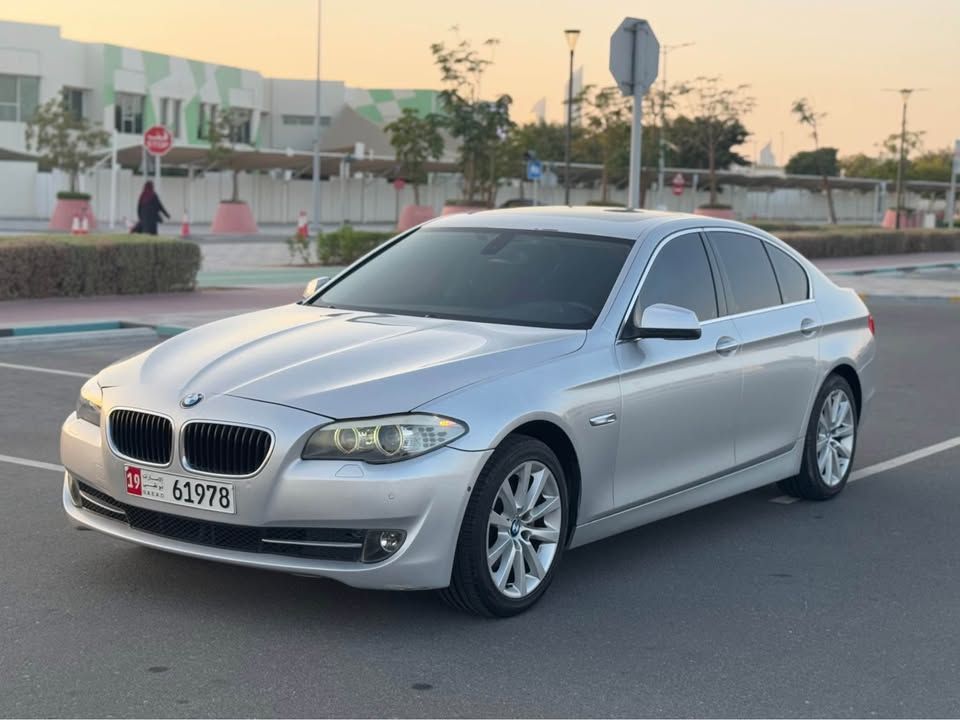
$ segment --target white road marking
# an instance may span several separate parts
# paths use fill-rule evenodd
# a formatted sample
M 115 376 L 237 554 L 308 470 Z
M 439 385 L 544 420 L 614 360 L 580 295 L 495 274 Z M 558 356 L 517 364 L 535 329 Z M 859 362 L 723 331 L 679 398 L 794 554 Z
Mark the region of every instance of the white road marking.
M 52 472 L 63 473 L 64 467 L 60 465 L 11 456 L 0 454 L 0 462 L 4 462 L 38 469 L 48 470 Z
M 955 437 L 867 467 L 853 472 L 848 479 L 849 484 L 866 478 L 925 458 L 960 446 L 960 436 Z M 785 495 L 771 498 L 770 502 L 781 504 L 791 504 L 799 499 Z
M 91 377 L 91 374 L 72 371 L 55 369 L 15 364 L 0 362 L 0 368 L 4 368 L 37 372 L 43 373 L 77 377 L 86 379 Z

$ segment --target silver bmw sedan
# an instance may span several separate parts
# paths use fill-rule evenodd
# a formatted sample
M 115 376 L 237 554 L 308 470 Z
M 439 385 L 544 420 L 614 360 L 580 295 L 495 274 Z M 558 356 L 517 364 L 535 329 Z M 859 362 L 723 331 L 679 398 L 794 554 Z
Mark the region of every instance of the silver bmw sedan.
M 606 209 L 530 208 L 445 217 L 395 237 L 332 279 L 312 283 L 301 302 L 201 326 L 103 370 L 84 385 L 76 409 L 62 425 L 63 505 L 72 523 L 152 548 L 245 566 L 327 577 L 361 588 L 438 589 L 451 604 L 474 613 L 503 617 L 525 611 L 546 592 L 568 549 L 775 481 L 791 495 L 822 501 L 842 491 L 854 462 L 859 424 L 874 392 L 874 324 L 857 294 L 837 287 L 810 263 L 775 237 L 743 224 L 694 216 Z

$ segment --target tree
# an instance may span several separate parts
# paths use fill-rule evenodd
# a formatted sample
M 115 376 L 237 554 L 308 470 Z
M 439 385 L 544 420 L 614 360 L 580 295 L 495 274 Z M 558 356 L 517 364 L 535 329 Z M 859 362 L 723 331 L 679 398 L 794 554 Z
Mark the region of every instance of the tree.
M 830 147 L 824 147 L 813 151 L 801 151 L 792 156 L 786 164 L 786 172 L 791 174 L 812 175 L 821 175 L 825 173 L 829 176 L 839 175 L 839 166 L 837 158 L 838 149 Z
M 498 181 L 497 168 L 498 148 L 515 125 L 508 115 L 512 98 L 504 93 L 491 102 L 480 99 L 480 89 L 483 76 L 492 61 L 481 57 L 468 40 L 462 40 L 454 48 L 448 48 L 443 42 L 430 45 L 434 61 L 441 71 L 442 80 L 446 87 L 438 96 L 444 111 L 444 125 L 455 139 L 460 140 L 460 168 L 464 178 L 464 194 L 467 202 L 473 202 L 477 195 L 482 195 L 487 203 L 492 203 Z M 483 42 L 486 47 L 495 47 L 499 41 L 492 38 Z
M 897 163 L 894 158 L 871 157 L 863 153 L 853 155 L 840 158 L 838 163 L 845 176 L 850 177 L 869 178 L 892 181 L 896 178 Z
M 601 165 L 601 202 L 607 202 L 609 185 L 612 175 L 617 176 L 629 168 L 629 147 L 631 127 L 632 101 L 624 96 L 616 86 L 597 89 L 595 86 L 586 86 L 577 99 L 583 109 L 586 122 L 586 130 L 580 143 Z
M 439 159 L 444 150 L 444 141 L 440 131 L 443 122 L 441 117 L 433 113 L 421 117 L 414 108 L 405 108 L 400 117 L 384 127 L 390 137 L 403 177 L 413 184 L 415 204 L 420 205 L 419 185 L 426 181 L 425 163 L 431 159 Z
M 710 205 L 715 207 L 717 194 L 716 171 L 720 152 L 733 130 L 743 129 L 740 118 L 751 111 L 755 104 L 754 98 L 747 94 L 748 85 L 740 85 L 730 88 L 721 86 L 719 77 L 699 76 L 690 83 L 681 85 L 678 90 L 680 95 L 688 97 L 687 103 L 692 114 L 696 121 L 693 127 L 697 144 L 706 152 L 707 158 L 708 180 L 710 188 Z M 676 143 L 676 136 L 671 131 L 671 139 Z M 744 129 L 743 141 L 749 134 Z
M 210 166 L 222 170 L 227 170 L 231 173 L 232 185 L 232 190 L 230 202 L 240 203 L 238 181 L 239 171 L 236 155 L 236 147 L 241 129 L 250 119 L 249 111 L 241 108 L 221 108 L 212 114 L 205 128 L 208 144 L 207 159 Z
M 953 158 L 953 151 L 948 147 L 941 150 L 925 152 L 915 158 L 910 164 L 908 170 L 908 178 L 915 180 L 949 182 Z
M 702 139 L 706 132 L 704 118 L 690 118 L 681 115 L 673 120 L 669 126 L 670 145 L 672 152 L 672 161 L 675 166 L 685 168 L 708 169 L 710 160 L 708 153 L 704 146 Z M 749 135 L 747 129 L 738 121 L 726 125 L 719 134 L 715 150 L 715 165 L 724 168 L 733 165 L 748 165 L 750 161 L 732 149 L 743 143 Z
M 826 195 L 828 207 L 829 217 L 831 224 L 837 224 L 837 219 L 831 186 L 829 182 L 829 172 L 827 167 L 819 164 L 824 158 L 820 155 L 819 134 L 819 121 L 824 118 L 827 114 L 817 112 L 806 98 L 801 98 L 793 102 L 791 112 L 796 115 L 799 123 L 808 127 L 814 142 L 814 160 L 818 163 L 817 170 L 822 179 L 822 185 Z M 836 151 L 834 151 L 834 163 L 836 158 Z
M 69 109 L 63 97 L 55 97 L 38 107 L 34 115 L 27 123 L 25 134 L 27 148 L 37 150 L 44 164 L 61 170 L 68 174 L 70 193 L 77 193 L 80 172 L 91 166 L 103 155 L 111 135 L 100 126 L 91 124 L 86 118 L 76 118 Z

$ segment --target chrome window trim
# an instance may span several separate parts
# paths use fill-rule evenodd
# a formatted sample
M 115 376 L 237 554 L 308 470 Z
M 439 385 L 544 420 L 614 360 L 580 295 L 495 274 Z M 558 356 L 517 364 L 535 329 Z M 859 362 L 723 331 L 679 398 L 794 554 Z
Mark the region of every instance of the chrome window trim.
M 196 475 L 214 478 L 220 478 L 228 480 L 235 479 L 245 479 L 253 477 L 260 473 L 269 461 L 276 444 L 276 439 L 272 429 L 247 423 L 215 419 L 191 418 L 181 425 L 177 434 L 178 440 L 180 465 L 186 471 Z M 267 433 L 270 439 L 270 444 L 262 462 L 253 472 L 243 475 L 224 474 L 201 471 L 193 468 L 187 461 L 185 455 L 185 446 L 182 435 L 189 424 L 202 423 L 241 427 L 259 430 Z
M 730 320 L 814 302 L 814 285 L 806 264 L 808 260 L 782 241 L 784 247 L 775 244 L 768 238 L 754 232 L 723 226 L 702 226 L 685 228 L 671 233 L 662 238 L 647 261 L 636 288 L 633 292 L 617 330 L 617 342 L 621 342 L 620 337 L 651 269 L 662 249 L 670 242 L 678 237 L 689 234 L 698 234 L 703 242 L 709 242 L 705 234 L 710 231 L 732 232 L 755 238 L 777 249 L 785 252 L 801 266 L 807 278 L 808 299 L 791 303 L 785 303 L 740 313 L 722 315 L 712 319 L 700 321 L 701 326 L 721 321 Z M 771 272 L 776 272 L 771 266 Z M 716 277 L 714 283 L 716 288 Z
M 171 467 L 173 459 L 177 454 L 177 439 L 176 425 L 172 417 L 164 413 L 130 406 L 116 406 L 111 408 L 108 414 L 105 432 L 106 439 L 111 452 L 117 457 L 140 466 L 160 468 L 167 468 Z M 163 464 L 152 463 L 125 455 L 118 450 L 113 441 L 111 420 L 113 413 L 119 410 L 126 410 L 155 416 L 167 419 L 171 425 L 171 449 L 170 458 L 167 463 Z

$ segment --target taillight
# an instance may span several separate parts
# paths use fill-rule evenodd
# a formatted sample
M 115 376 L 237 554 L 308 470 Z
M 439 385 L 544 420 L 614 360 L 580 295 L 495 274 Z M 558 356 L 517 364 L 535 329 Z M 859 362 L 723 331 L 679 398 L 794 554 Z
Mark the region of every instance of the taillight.
M 875 335 L 875 323 L 874 319 L 872 315 L 868 315 L 867 321 L 869 330 L 871 335 Z

